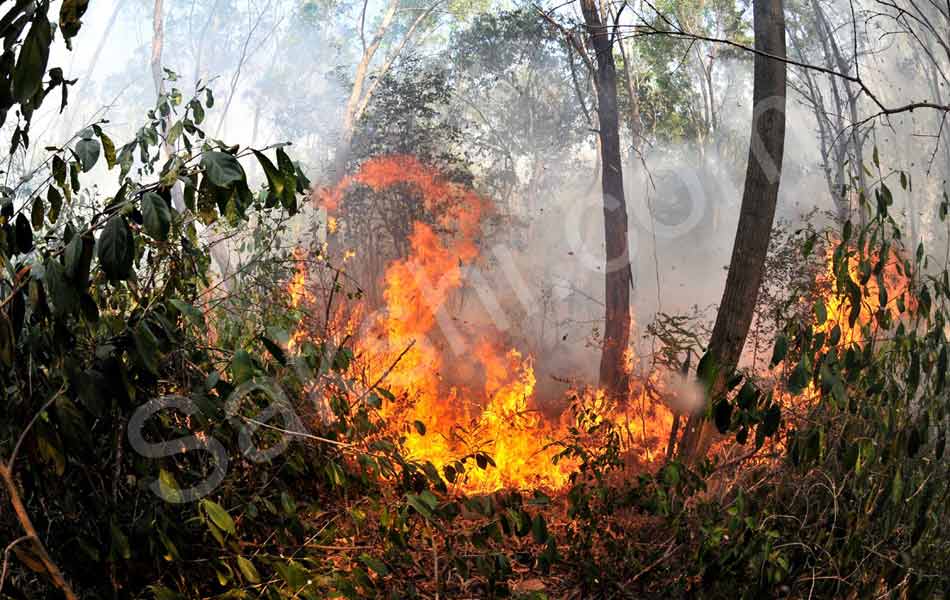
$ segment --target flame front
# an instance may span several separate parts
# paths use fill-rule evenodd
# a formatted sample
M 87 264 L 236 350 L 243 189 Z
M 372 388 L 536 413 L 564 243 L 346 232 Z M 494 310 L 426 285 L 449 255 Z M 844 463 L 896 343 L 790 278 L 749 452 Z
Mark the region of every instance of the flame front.
M 489 455 L 496 466 L 482 470 L 469 463 L 457 485 L 468 492 L 484 492 L 504 488 L 563 488 L 576 464 L 570 461 L 551 462 L 562 447 L 552 443 L 564 437 L 573 424 L 567 414 L 558 421 L 546 418 L 536 409 L 534 359 L 500 343 L 498 331 L 474 331 L 454 321 L 446 306 L 463 284 L 465 268 L 478 261 L 482 218 L 491 210 L 488 202 L 470 189 L 444 179 L 440 173 L 408 155 L 373 158 L 333 188 L 322 192 L 320 199 L 329 212 L 338 212 L 347 189 L 358 183 L 378 192 L 396 185 L 406 186 L 435 218 L 433 223 L 418 221 L 412 225 L 409 256 L 389 263 L 382 281 L 384 307 L 366 318 L 356 344 L 367 382 L 381 381 L 397 398 L 380 409 L 391 425 L 405 432 L 405 447 L 412 458 L 431 462 L 441 470 L 465 457 Z M 673 416 L 648 396 L 646 384 L 630 403 L 630 415 L 605 408 L 603 394 L 592 390 L 585 399 L 592 405 L 602 404 L 599 418 L 622 422 L 629 440 L 643 446 L 648 461 L 661 456 L 659 449 Z M 293 301 L 301 295 L 299 271 L 288 288 Z M 309 333 L 297 330 L 291 337 L 296 344 Z M 333 215 L 333 231 L 344 216 Z

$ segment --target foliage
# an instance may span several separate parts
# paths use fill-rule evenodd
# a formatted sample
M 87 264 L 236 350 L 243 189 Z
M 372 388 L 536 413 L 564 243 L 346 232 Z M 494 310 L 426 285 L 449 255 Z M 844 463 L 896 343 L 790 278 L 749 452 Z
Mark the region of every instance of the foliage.
M 732 393 L 711 407 L 717 428 L 743 446 L 754 437 L 754 450 L 735 459 L 719 458 L 700 465 L 695 472 L 676 462 L 635 480 L 617 480 L 623 465 L 617 454 L 618 435 L 604 422 L 595 422 L 586 432 L 601 435 L 600 453 L 591 455 L 578 440 L 565 451 L 583 458 L 570 498 L 567 546 L 580 586 L 594 596 L 638 596 L 651 593 L 685 597 L 838 596 L 866 597 L 887 594 L 926 598 L 946 592 L 948 478 L 946 464 L 948 338 L 945 328 L 950 297 L 947 266 L 934 268 L 922 245 L 911 258 L 905 258 L 896 221 L 888 214 L 891 192 L 884 183 L 875 193 L 877 208 L 865 228 L 854 228 L 849 222 L 827 247 L 833 274 L 828 296 L 785 289 L 781 325 L 770 362 L 789 366 L 777 372 L 783 381 L 770 393 L 761 377 L 731 377 Z M 801 258 L 815 260 L 817 233 L 796 237 Z M 709 382 L 711 375 L 701 362 L 698 375 Z M 797 409 L 789 414 L 778 408 L 780 402 Z M 897 289 L 887 277 L 906 282 Z M 802 304 L 811 318 L 803 318 Z
M 575 150 L 590 147 L 592 139 L 573 84 L 568 45 L 557 31 L 542 18 L 533 7 L 478 15 L 466 29 L 455 32 L 447 58 L 451 66 L 449 82 L 454 88 L 452 111 L 465 125 L 466 142 L 471 146 L 472 158 L 485 173 L 483 179 L 494 197 L 506 200 L 514 194 L 540 195 L 568 182 L 563 176 L 566 169 L 554 169 L 547 166 L 570 164 Z M 582 66 L 576 64 L 577 77 L 584 78 Z M 590 100 L 585 92 L 581 100 L 589 106 Z

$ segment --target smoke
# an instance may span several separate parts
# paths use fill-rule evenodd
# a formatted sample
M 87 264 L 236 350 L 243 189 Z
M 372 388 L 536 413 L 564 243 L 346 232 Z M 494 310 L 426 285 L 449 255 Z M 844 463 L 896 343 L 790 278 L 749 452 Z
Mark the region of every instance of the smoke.
M 564 53 L 520 72 L 509 61 L 525 52 L 517 38 L 500 40 L 491 54 L 464 63 L 451 56 L 457 36 L 429 36 L 422 43 L 426 54 L 454 73 L 455 93 L 443 110 L 445 120 L 466 125 L 457 153 L 472 157 L 476 188 L 491 198 L 506 224 L 486 228 L 481 260 L 470 269 L 462 294 L 447 307 L 454 317 L 472 327 L 491 328 L 536 359 L 539 395 L 556 398 L 569 380 L 596 382 L 603 314 L 603 220 L 594 125 L 585 121 Z M 259 147 L 286 140 L 317 181 L 335 153 L 350 78 L 359 56 L 358 16 L 349 11 L 329 12 L 316 3 L 259 0 L 245 4 L 224 0 L 202 3 L 166 0 L 163 64 L 181 75 L 177 84 L 187 97 L 197 79 L 212 79 L 217 102 L 204 125 L 212 137 Z M 656 135 L 640 156 L 629 152 L 624 165 L 632 263 L 635 358 L 648 361 L 654 342 L 643 334 L 658 312 L 680 313 L 719 302 L 731 252 L 747 160 L 751 115 L 751 55 L 718 58 L 713 64 L 710 95 L 717 118 L 699 140 L 686 135 Z M 64 65 L 68 78 L 77 78 L 64 119 L 48 101 L 34 126 L 32 164 L 41 162 L 43 145 L 62 143 L 76 129 L 102 116 L 110 120 L 109 131 L 117 142 L 130 138 L 156 97 L 149 64 L 153 37 L 151 5 L 120 0 L 114 3 L 91 3 L 72 53 L 57 45 L 50 65 Z M 869 164 L 871 183 L 884 178 L 896 195 L 893 213 L 913 237 L 940 251 L 946 242 L 936 209 L 950 172 L 950 144 L 934 137 L 943 126 L 935 111 L 918 111 L 867 124 L 866 161 L 878 145 L 881 168 Z M 949 93 L 944 72 L 928 71 L 912 38 L 880 35 L 885 22 L 864 20 L 858 29 L 861 74 L 888 106 Z M 777 217 L 795 223 L 814 210 L 833 211 L 835 203 L 825 184 L 816 117 L 790 89 L 786 151 Z M 829 5 L 844 49 L 852 46 L 848 3 L 836 0 Z M 908 170 L 914 191 L 902 191 L 892 170 Z M 494 164 L 513 164 L 514 184 L 506 184 Z M 875 113 L 877 108 L 866 95 L 859 100 L 862 117 Z M 693 69 L 684 81 L 696 99 L 700 83 Z M 684 61 L 705 57 L 710 46 L 701 44 Z M 113 178 L 101 164 L 92 175 L 102 183 Z M 589 112 L 592 98 L 582 72 L 580 85 Z M 560 47 L 555 31 L 550 45 L 536 44 L 538 52 Z M 297 235 L 313 216 L 309 213 L 297 221 Z M 790 66 L 792 82 L 801 85 L 801 74 Z M 371 2 L 370 24 L 381 6 Z M 668 69 L 691 68 L 670 60 Z M 827 93 L 827 76 L 817 78 Z M 256 164 L 244 165 L 257 178 Z

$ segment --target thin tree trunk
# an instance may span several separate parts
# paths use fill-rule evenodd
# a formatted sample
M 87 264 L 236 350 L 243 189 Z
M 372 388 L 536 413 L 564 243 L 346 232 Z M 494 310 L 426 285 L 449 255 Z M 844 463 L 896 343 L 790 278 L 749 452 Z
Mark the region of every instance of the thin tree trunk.
M 163 0 L 155 0 L 153 12 L 153 34 L 150 64 L 155 90 L 157 95 L 161 94 L 163 86 L 162 67 L 162 59 L 164 35 Z
M 623 182 L 617 97 L 617 80 L 613 49 L 612 31 L 603 23 L 600 11 L 595 0 L 579 0 L 587 28 L 590 44 L 596 52 L 599 131 L 602 154 L 602 187 L 603 191 L 606 257 L 605 301 L 606 306 L 603 345 L 600 367 L 600 384 L 612 398 L 625 403 L 628 394 L 629 380 L 625 356 L 630 334 L 631 322 L 629 305 L 632 280 L 628 244 L 628 224 Z
M 707 352 L 714 365 L 716 375 L 710 388 L 709 400 L 714 400 L 724 393 L 726 378 L 738 364 L 750 327 L 763 274 L 777 202 L 784 151 L 787 66 L 784 62 L 756 54 L 754 61 L 753 119 L 749 159 L 738 227 L 724 292 Z M 755 48 L 766 54 L 784 58 L 786 54 L 783 0 L 755 0 L 754 11 Z M 711 443 L 712 435 L 704 409 L 689 416 L 677 456 L 686 462 L 696 462 L 704 457 Z

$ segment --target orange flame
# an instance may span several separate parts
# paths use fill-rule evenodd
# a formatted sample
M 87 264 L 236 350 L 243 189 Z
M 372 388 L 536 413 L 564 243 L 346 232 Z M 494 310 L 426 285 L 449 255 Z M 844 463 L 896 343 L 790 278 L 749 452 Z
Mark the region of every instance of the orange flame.
M 535 408 L 535 377 L 532 357 L 497 343 L 498 332 L 466 330 L 448 315 L 447 304 L 463 282 L 465 267 L 477 261 L 481 221 L 491 205 L 470 189 L 450 181 L 412 156 L 388 156 L 367 160 L 359 170 L 319 196 L 328 211 L 339 211 L 346 190 L 357 183 L 378 191 L 399 185 L 417 195 L 435 222 L 414 222 L 408 257 L 391 262 L 384 274 L 384 309 L 369 317 L 357 342 L 358 355 L 365 358 L 368 381 L 382 379 L 398 401 L 384 405 L 381 412 L 406 434 L 404 445 L 413 458 L 431 462 L 440 469 L 476 452 L 491 455 L 496 467 L 485 469 L 467 468 L 458 485 L 466 491 L 490 491 L 502 488 L 564 487 L 575 465 L 566 460 L 554 465 L 551 459 L 561 450 L 551 442 L 566 435 L 571 424 L 564 417 L 559 424 L 543 417 Z M 603 407 L 602 417 L 625 425 L 631 440 L 648 445 L 647 461 L 660 457 L 659 449 L 673 416 L 650 397 L 644 385 L 626 414 Z M 297 276 L 288 286 L 292 299 L 301 293 Z M 447 383 L 461 379 L 467 382 L 481 380 L 482 385 Z M 297 331 L 292 338 L 297 342 L 308 333 Z M 425 427 L 411 427 L 416 420 Z

